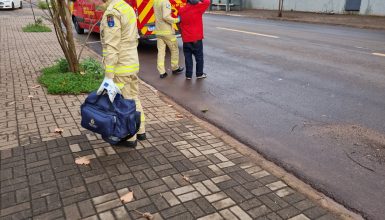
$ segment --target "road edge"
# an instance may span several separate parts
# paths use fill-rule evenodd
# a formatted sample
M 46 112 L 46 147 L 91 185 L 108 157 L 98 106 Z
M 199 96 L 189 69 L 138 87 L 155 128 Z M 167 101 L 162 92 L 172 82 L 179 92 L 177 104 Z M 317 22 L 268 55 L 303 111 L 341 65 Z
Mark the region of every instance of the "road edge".
M 380 28 L 368 26 L 362 25 L 364 26 L 359 25 L 355 26 L 356 25 L 340 24 L 336 24 L 324 22 L 321 22 L 311 21 L 291 19 L 282 17 L 281 18 L 277 17 L 278 18 L 268 17 L 256 17 L 239 14 L 231 14 L 224 12 L 206 11 L 205 14 L 218 15 L 234 17 L 240 17 L 256 19 L 268 20 L 277 21 L 293 22 L 300 23 L 314 24 L 325 25 L 336 26 L 354 28 L 364 29 L 375 30 L 380 30 L 385 31 L 385 29 L 384 28 Z

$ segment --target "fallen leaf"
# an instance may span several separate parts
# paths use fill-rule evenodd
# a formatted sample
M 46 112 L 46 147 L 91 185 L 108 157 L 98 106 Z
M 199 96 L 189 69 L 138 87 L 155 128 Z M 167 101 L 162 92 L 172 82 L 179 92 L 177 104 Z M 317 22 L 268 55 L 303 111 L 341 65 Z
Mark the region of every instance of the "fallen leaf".
M 151 213 L 147 212 L 143 213 L 139 211 L 135 210 L 133 210 L 142 216 L 143 217 L 147 219 L 148 220 L 153 220 L 154 218 L 154 217 Z
M 208 110 L 209 109 L 202 109 L 201 112 L 206 113 Z
M 35 89 L 40 87 L 40 85 L 36 85 L 29 88 Z
M 176 117 L 179 118 L 184 118 L 184 116 L 180 114 L 177 114 Z
M 64 130 L 61 128 L 55 128 L 54 132 L 57 133 L 61 134 Z
M 29 98 L 33 98 L 33 95 L 28 95 Z
M 145 214 L 144 212 L 142 216 L 149 220 L 153 220 L 154 218 L 154 217 L 151 213 L 147 212 L 145 212 Z
M 75 159 L 75 163 L 79 165 L 88 165 L 90 162 L 90 160 L 84 157 L 80 157 Z
M 190 181 L 189 177 L 188 177 L 184 175 L 182 175 L 184 180 L 188 182 L 190 182 Z
M 127 203 L 133 200 L 133 191 L 129 191 L 129 192 L 120 198 L 120 199 L 123 203 Z

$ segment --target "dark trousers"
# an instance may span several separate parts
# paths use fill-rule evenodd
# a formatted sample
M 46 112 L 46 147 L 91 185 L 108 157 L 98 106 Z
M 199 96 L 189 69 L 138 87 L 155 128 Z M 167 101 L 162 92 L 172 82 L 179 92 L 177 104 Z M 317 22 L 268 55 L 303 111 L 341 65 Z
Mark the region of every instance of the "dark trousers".
M 202 40 L 199 40 L 195 42 L 184 42 L 183 45 L 183 50 L 185 58 L 186 73 L 186 77 L 192 78 L 193 66 L 193 60 L 192 56 L 194 55 L 196 63 L 196 76 L 198 77 L 202 75 L 203 73 L 204 60 L 203 57 L 203 44 Z

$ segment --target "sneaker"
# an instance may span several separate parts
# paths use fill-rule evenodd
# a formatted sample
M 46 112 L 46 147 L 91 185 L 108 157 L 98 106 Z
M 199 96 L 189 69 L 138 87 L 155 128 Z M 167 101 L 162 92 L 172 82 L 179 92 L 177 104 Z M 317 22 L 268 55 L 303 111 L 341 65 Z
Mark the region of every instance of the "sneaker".
M 207 77 L 207 74 L 203 73 L 202 75 L 198 76 L 197 75 L 197 79 L 203 79 Z
M 144 134 L 137 134 L 137 138 L 140 142 L 141 141 L 148 139 L 146 137 L 146 133 L 142 133 Z
M 186 77 L 186 80 L 191 80 L 193 78 L 189 77 Z
M 136 140 L 134 141 L 123 141 L 118 143 L 117 146 L 132 148 L 135 148 L 137 146 L 137 142 Z
M 172 71 L 172 74 L 177 75 L 175 74 L 180 74 L 182 71 L 183 73 L 184 67 L 180 67 L 177 69 Z
M 162 78 L 162 79 L 166 77 L 167 77 L 168 73 L 167 75 L 167 71 L 166 73 L 160 74 L 160 78 Z

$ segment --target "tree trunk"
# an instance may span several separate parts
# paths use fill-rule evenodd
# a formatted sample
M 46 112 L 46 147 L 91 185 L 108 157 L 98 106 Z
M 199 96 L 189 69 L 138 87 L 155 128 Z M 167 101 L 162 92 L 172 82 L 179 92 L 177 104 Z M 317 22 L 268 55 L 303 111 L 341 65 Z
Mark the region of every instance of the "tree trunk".
M 72 21 L 71 16 L 68 5 L 65 0 L 46 0 L 46 2 L 50 1 L 51 6 L 49 9 L 49 13 L 53 23 L 58 41 L 62 49 L 66 59 L 69 65 L 69 70 L 72 72 L 79 72 L 80 70 L 79 60 L 77 58 L 76 48 L 73 36 L 72 25 Z
M 33 15 L 35 24 L 37 23 L 34 11 L 32 3 L 32 0 L 30 0 L 30 4 Z

